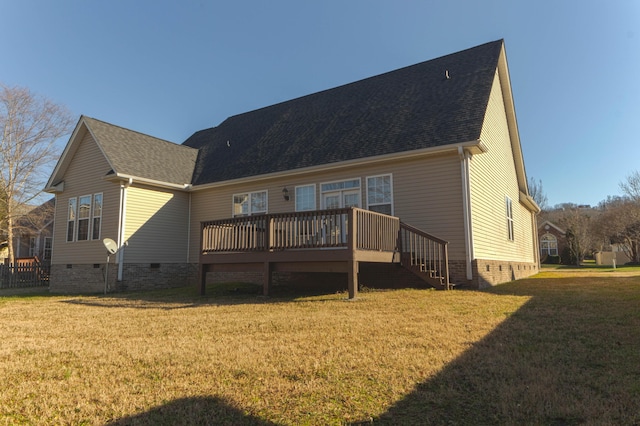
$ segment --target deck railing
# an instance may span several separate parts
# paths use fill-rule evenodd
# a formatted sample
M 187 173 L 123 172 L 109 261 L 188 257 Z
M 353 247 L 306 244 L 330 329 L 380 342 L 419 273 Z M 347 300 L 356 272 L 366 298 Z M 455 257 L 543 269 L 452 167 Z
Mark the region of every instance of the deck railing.
M 448 255 L 448 242 L 400 222 L 399 218 L 357 208 L 344 208 L 339 209 L 257 215 L 201 222 L 202 255 L 221 253 L 337 248 L 351 248 L 355 250 L 367 250 L 400 253 L 400 260 L 403 266 L 448 288 L 449 284 Z
M 259 215 L 202 222 L 202 254 L 274 250 L 353 247 L 362 250 L 396 251 L 399 223 L 399 218 L 357 208 L 339 209 Z M 352 232 L 349 231 L 351 221 L 355 226 Z

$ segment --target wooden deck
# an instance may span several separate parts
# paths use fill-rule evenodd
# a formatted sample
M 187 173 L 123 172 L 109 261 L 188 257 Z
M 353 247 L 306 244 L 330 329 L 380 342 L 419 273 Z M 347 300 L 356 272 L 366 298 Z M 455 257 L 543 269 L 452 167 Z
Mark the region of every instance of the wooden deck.
M 280 271 L 297 272 L 339 272 L 348 274 L 349 299 L 357 297 L 359 262 L 400 263 L 427 281 L 449 288 L 447 242 L 400 223 L 399 218 L 357 208 L 260 215 L 202 222 L 201 227 L 200 279 L 201 293 L 205 293 L 206 273 L 216 271 L 232 272 L 257 271 L 263 273 L 263 294 L 269 295 L 272 272 Z

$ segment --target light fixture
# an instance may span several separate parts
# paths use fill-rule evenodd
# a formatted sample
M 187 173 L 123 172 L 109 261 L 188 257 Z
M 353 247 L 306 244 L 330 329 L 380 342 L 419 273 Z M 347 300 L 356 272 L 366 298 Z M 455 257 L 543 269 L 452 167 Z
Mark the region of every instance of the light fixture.
M 290 198 L 288 189 L 285 186 L 282 191 L 284 200 L 287 201 L 289 201 Z

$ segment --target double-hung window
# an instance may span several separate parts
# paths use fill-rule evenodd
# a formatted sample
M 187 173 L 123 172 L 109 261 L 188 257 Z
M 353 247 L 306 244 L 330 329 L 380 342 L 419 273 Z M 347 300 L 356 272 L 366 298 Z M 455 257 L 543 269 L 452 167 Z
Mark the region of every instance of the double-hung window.
M 100 193 L 94 195 L 93 199 L 92 230 L 92 235 L 91 239 L 96 240 L 100 239 L 101 231 L 102 204 L 103 195 Z
M 89 233 L 91 210 L 91 195 L 79 197 L 79 207 L 77 225 L 77 241 L 84 241 L 89 239 Z
M 77 200 L 75 197 L 69 199 L 68 206 L 68 212 L 67 235 L 67 239 L 66 237 L 67 242 L 73 242 L 75 238 L 75 225 L 77 217 Z
M 511 242 L 515 240 L 514 231 L 514 220 L 513 215 L 512 200 L 508 196 L 505 197 L 506 207 L 506 212 L 507 230 L 508 238 Z
M 233 217 L 246 216 L 264 213 L 267 213 L 267 191 L 258 191 L 256 192 L 252 192 L 233 195 Z
M 44 240 L 43 256 L 43 260 L 47 261 L 51 261 L 52 247 L 52 238 L 50 237 L 45 237 Z
M 391 174 L 377 176 L 367 177 L 367 209 L 373 211 L 389 215 L 393 215 L 393 203 L 392 178 Z
M 316 209 L 315 186 L 313 183 L 312 185 L 296 186 L 295 189 L 295 207 L 296 211 L 307 211 Z

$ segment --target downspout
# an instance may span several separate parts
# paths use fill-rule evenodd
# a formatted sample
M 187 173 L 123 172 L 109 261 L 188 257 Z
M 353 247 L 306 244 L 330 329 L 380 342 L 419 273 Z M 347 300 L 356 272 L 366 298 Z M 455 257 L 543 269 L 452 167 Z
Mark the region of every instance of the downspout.
M 117 280 L 122 281 L 123 277 L 124 255 L 124 247 L 126 244 L 124 240 L 125 236 L 126 212 L 127 188 L 133 183 L 133 179 L 129 177 L 128 181 L 120 185 L 120 201 L 119 222 L 118 251 L 117 255 L 118 269 Z
M 191 210 L 192 194 L 193 193 L 189 192 L 188 211 L 187 228 L 188 226 L 187 233 L 187 241 L 186 260 L 186 264 L 189 265 L 190 253 L 190 240 L 191 218 Z
M 465 151 L 463 147 L 459 146 L 458 149 L 458 153 L 461 160 L 462 195 L 463 203 L 463 211 L 464 233 L 465 247 L 466 277 L 470 282 L 473 278 L 472 260 L 474 259 L 472 232 L 471 213 L 470 175 L 470 167 L 471 153 Z

